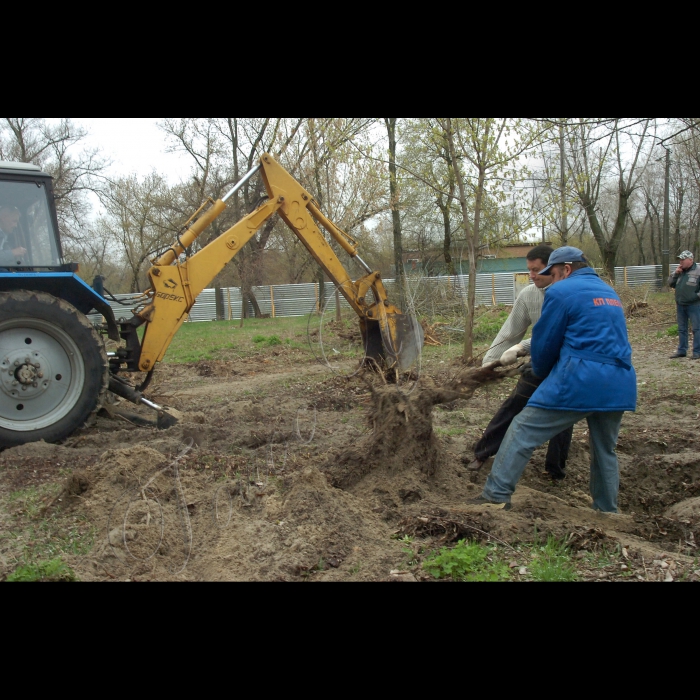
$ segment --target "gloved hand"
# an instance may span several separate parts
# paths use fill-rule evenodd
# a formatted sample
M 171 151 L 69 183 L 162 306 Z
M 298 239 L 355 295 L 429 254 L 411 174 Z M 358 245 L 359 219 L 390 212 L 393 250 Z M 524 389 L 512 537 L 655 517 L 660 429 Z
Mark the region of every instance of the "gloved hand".
M 516 361 L 518 356 L 526 355 L 527 353 L 521 344 L 516 344 L 507 350 L 501 355 L 500 359 L 501 365 L 507 365 L 512 364 Z
M 542 379 L 536 376 L 533 371 L 531 362 L 526 362 L 518 368 L 518 370 L 522 378 L 527 381 L 533 382 L 533 381 L 538 383 L 542 381 Z

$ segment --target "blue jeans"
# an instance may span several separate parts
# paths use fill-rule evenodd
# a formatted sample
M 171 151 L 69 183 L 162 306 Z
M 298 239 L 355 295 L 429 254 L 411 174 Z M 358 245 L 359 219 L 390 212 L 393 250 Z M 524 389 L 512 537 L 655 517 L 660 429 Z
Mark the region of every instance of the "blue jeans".
M 585 418 L 589 426 L 591 459 L 590 466 L 590 492 L 593 499 L 593 509 L 605 512 L 617 512 L 617 499 L 619 487 L 619 470 L 615 450 L 623 412 L 587 412 L 548 409 L 526 406 L 513 420 L 504 438 L 482 492 L 484 498 L 497 502 L 509 502 L 519 480 L 535 448 Z
M 677 304 L 677 318 L 679 341 L 678 350 L 678 354 L 687 354 L 688 346 L 688 322 L 690 321 L 693 333 L 693 356 L 700 356 L 700 303 L 687 305 Z

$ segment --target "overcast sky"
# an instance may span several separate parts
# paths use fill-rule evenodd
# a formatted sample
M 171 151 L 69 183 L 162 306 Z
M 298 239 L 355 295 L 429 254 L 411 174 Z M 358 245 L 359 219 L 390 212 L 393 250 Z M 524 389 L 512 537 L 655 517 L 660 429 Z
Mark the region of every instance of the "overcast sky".
M 172 185 L 187 177 L 190 167 L 190 158 L 183 153 L 166 153 L 168 145 L 164 133 L 157 126 L 161 118 L 72 118 L 73 122 L 87 128 L 89 135 L 83 143 L 91 147 L 98 147 L 114 162 L 111 169 L 112 175 L 128 175 L 133 173 L 142 178 L 154 169 L 160 174 L 166 176 Z M 537 227 L 525 235 L 530 239 L 540 243 L 542 231 Z
M 168 178 L 172 185 L 186 176 L 189 168 L 188 158 L 183 154 L 166 153 L 167 144 L 164 133 L 157 127 L 157 122 L 163 120 L 155 118 L 71 118 L 73 122 L 82 126 L 90 133 L 84 144 L 99 147 L 113 162 L 112 171 L 113 175 L 127 175 L 133 173 L 140 177 L 147 175 L 154 169 Z

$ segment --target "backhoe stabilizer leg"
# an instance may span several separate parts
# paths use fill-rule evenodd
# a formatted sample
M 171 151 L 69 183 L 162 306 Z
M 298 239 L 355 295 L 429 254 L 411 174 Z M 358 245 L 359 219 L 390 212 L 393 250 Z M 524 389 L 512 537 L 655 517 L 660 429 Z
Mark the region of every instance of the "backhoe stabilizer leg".
M 142 393 L 138 391 L 134 388 L 115 375 L 111 375 L 109 381 L 109 390 L 115 394 L 135 404 L 142 404 L 156 411 L 157 415 L 156 425 L 158 429 L 167 429 L 177 424 L 182 417 L 181 413 L 175 409 L 163 407 L 145 398 Z

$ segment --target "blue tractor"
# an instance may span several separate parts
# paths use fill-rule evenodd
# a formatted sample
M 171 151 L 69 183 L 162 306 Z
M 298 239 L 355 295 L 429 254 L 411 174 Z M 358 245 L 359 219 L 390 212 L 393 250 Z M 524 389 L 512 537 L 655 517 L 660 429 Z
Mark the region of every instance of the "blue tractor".
M 77 266 L 63 260 L 51 177 L 32 164 L 0 162 L 0 449 L 38 440 L 53 442 L 64 439 L 99 409 L 108 391 L 135 403 L 145 404 L 159 413 L 155 425 L 164 429 L 178 422 L 177 412 L 154 404 L 142 395 L 175 333 L 187 317 L 199 294 L 271 216 L 278 214 L 301 241 L 359 316 L 367 365 L 397 375 L 410 369 L 421 353 L 424 332 L 413 315 L 403 313 L 389 301 L 380 273 L 371 269 L 357 254 L 358 243 L 322 214 L 311 194 L 267 153 L 221 200 L 207 199 L 183 227 L 175 242 L 155 257 L 148 272 L 150 286 L 127 317 L 116 319 L 97 276 L 90 287 L 76 275 Z M 256 208 L 193 254 L 188 249 L 209 224 L 226 209 L 226 201 L 259 171 L 268 194 Z M 359 263 L 365 274 L 353 281 L 325 236 Z M 140 386 L 132 386 L 120 373 L 146 372 Z M 116 351 L 106 353 L 104 337 L 117 342 Z M 102 316 L 103 322 L 93 325 L 87 317 L 91 312 Z
M 126 340 L 127 347 L 138 343 L 133 324 L 117 323 L 97 278 L 93 289 L 76 274 L 77 264 L 64 262 L 58 226 L 52 178 L 35 165 L 0 161 L 0 449 L 38 440 L 53 442 L 63 439 L 85 423 L 100 407 L 109 388 L 138 402 L 140 393 L 115 376 L 121 366 L 137 370 L 116 353 L 106 353 L 104 335 L 116 341 Z M 91 313 L 101 314 L 105 323 L 94 326 L 86 316 Z M 120 354 L 126 356 L 129 350 L 121 349 Z

